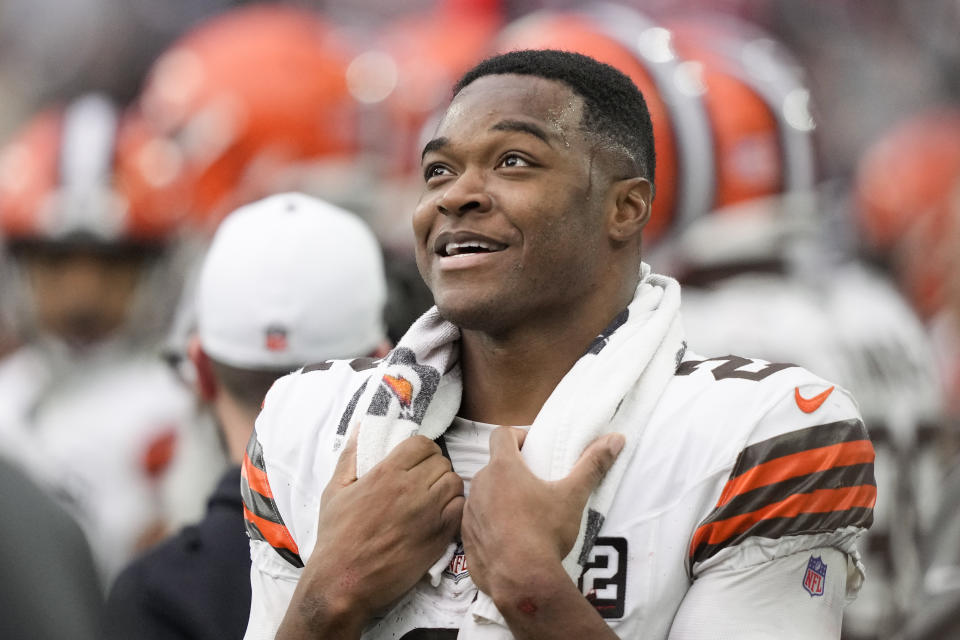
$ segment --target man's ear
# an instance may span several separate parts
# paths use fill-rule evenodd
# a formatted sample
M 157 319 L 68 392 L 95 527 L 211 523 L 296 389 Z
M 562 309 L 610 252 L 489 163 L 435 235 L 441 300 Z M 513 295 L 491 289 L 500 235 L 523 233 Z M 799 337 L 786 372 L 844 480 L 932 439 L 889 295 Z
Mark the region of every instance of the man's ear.
M 608 219 L 608 231 L 612 240 L 616 242 L 627 242 L 638 237 L 649 220 L 651 211 L 653 191 L 650 181 L 642 177 L 634 177 L 618 181 L 613 185 L 612 194 L 611 210 Z
M 187 348 L 187 354 L 195 368 L 197 376 L 196 382 L 197 392 L 204 401 L 211 402 L 216 398 L 218 389 L 216 378 L 213 371 L 212 363 L 209 357 L 203 350 L 198 336 L 194 335 L 189 340 Z

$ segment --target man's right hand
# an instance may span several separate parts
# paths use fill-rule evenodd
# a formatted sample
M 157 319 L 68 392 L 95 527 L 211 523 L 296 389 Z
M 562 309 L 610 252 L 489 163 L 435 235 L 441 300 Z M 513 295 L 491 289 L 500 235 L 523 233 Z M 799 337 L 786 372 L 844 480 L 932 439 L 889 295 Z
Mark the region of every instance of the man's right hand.
M 372 617 L 396 600 L 417 583 L 458 534 L 464 502 L 462 482 L 436 443 L 421 435 L 405 440 L 361 478 L 356 475 L 356 429 L 340 456 L 332 478 L 323 492 L 319 514 L 317 541 L 277 635 L 278 639 L 321 637 L 356 638 Z

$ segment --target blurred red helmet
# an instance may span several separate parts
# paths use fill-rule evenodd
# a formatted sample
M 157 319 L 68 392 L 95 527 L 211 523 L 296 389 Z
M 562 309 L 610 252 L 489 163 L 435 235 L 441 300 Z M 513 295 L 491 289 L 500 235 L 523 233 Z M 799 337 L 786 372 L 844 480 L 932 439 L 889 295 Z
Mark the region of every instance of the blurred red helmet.
M 204 226 L 211 227 L 236 206 L 265 195 L 288 166 L 321 158 L 336 161 L 350 157 L 356 150 L 356 104 L 347 87 L 346 70 L 351 58 L 350 50 L 336 30 L 311 12 L 283 5 L 253 5 L 217 15 L 186 34 L 158 59 L 148 76 L 139 104 L 146 120 L 160 137 L 173 144 L 181 159 L 177 177 L 190 191 L 188 207 Z
M 801 68 L 777 41 L 757 28 L 731 16 L 703 14 L 665 21 L 672 34 L 672 43 L 692 73 L 698 77 L 709 126 L 715 178 L 709 211 L 716 210 L 753 199 L 811 189 L 816 181 L 813 136 L 815 125 L 810 109 L 810 97 Z
M 915 220 L 905 231 L 893 250 L 892 262 L 902 289 L 922 317 L 930 318 L 948 305 L 960 310 L 960 177 L 953 186 L 953 193 L 937 206 Z
M 960 109 L 944 107 L 920 113 L 900 123 L 872 144 L 861 157 L 857 167 L 855 192 L 857 217 L 863 236 L 870 248 L 882 252 L 890 250 L 919 217 L 944 206 L 960 177 Z
M 950 295 L 957 295 L 958 271 L 960 264 L 960 108 L 941 107 L 919 113 L 898 124 L 868 148 L 858 163 L 855 188 L 855 209 L 860 229 L 868 249 L 891 261 L 906 294 L 921 314 L 928 317 L 944 306 Z
M 351 87 L 359 100 L 370 104 L 381 101 L 388 131 L 384 138 L 391 141 L 393 147 L 386 150 L 392 163 L 391 172 L 406 173 L 419 166 L 419 148 L 424 127 L 435 114 L 449 103 L 453 86 L 462 74 L 481 60 L 490 52 L 490 45 L 502 23 L 499 4 L 496 0 L 477 1 L 447 0 L 427 14 L 410 16 L 387 25 L 376 37 L 374 47 L 357 58 L 351 66 Z M 371 82 L 378 76 L 383 79 L 379 83 Z
M 153 172 L 162 171 L 163 159 L 143 143 L 147 140 L 142 123 L 132 114 L 121 114 L 106 97 L 89 93 L 64 106 L 45 110 L 29 121 L 0 154 L 0 229 L 9 241 L 73 242 L 79 241 L 103 244 L 132 243 L 155 244 L 165 242 L 182 220 L 181 198 L 173 191 L 149 187 L 147 177 Z

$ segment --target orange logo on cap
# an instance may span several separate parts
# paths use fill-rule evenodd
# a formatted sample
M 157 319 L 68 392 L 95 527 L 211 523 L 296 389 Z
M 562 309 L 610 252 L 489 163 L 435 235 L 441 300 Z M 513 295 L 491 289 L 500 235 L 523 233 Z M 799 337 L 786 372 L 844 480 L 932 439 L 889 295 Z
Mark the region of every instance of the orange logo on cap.
M 396 377 L 384 374 L 383 379 L 384 383 L 391 389 L 403 406 L 409 407 L 412 401 L 413 387 L 411 382 L 401 377 Z

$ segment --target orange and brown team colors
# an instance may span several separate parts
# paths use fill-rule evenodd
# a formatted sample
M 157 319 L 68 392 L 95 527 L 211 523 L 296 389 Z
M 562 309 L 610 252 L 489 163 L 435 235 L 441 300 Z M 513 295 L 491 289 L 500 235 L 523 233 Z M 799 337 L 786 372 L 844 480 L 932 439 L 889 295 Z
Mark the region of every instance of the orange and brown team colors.
M 689 551 L 690 564 L 703 561 L 750 536 L 774 538 L 832 530 L 848 526 L 870 527 L 876 496 L 876 487 L 873 468 L 874 451 L 862 421 L 850 419 L 811 427 L 772 438 L 750 446 L 742 451 L 715 508 L 696 530 Z M 831 489 L 813 489 L 826 486 Z
M 250 539 L 266 541 L 286 560 L 296 567 L 304 566 L 299 554 L 299 549 L 289 532 L 281 517 L 268 481 L 264 465 L 262 449 L 254 433 L 249 442 L 241 467 L 241 491 L 243 498 L 245 523 Z

